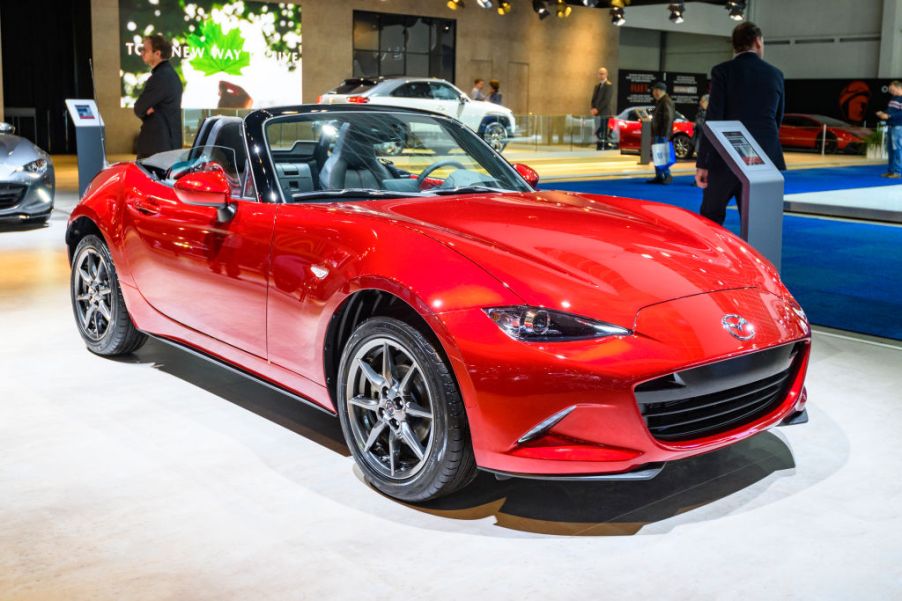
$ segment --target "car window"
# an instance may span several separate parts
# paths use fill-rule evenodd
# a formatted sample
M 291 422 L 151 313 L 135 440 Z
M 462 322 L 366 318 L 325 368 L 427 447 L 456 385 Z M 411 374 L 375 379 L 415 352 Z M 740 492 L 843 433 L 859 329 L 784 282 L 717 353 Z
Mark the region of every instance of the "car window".
M 376 85 L 375 81 L 367 79 L 358 78 L 345 80 L 340 84 L 330 91 L 330 93 L 343 95 L 350 94 L 359 94 L 370 89 Z
M 432 95 L 429 84 L 428 82 L 409 82 L 398 87 L 391 95 L 395 97 L 426 99 L 431 99 Z
M 456 90 L 447 84 L 436 82 L 430 82 L 431 93 L 434 98 L 440 100 L 450 100 L 457 101 L 461 98 Z

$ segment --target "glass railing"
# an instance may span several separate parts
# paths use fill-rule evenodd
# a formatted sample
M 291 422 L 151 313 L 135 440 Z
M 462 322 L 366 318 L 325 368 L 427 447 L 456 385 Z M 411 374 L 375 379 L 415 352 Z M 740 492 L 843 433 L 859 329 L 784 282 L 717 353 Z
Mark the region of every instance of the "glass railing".
M 541 151 L 573 151 L 593 148 L 622 150 L 626 152 L 638 151 L 641 134 L 640 122 L 618 121 L 614 115 L 602 120 L 604 128 L 603 136 L 599 136 L 596 118 L 587 114 L 544 115 L 523 114 L 516 116 L 516 133 L 508 142 L 508 148 Z M 855 126 L 798 126 L 786 122 L 781 129 L 781 142 L 786 152 L 804 151 L 826 155 L 837 154 L 863 155 L 875 159 L 886 159 L 884 126 L 880 125 L 875 129 Z M 185 143 L 190 145 L 204 119 L 213 115 L 244 116 L 252 111 L 248 109 L 184 109 L 183 114 L 183 132 Z M 691 140 L 694 132 L 694 123 L 679 122 L 673 134 Z

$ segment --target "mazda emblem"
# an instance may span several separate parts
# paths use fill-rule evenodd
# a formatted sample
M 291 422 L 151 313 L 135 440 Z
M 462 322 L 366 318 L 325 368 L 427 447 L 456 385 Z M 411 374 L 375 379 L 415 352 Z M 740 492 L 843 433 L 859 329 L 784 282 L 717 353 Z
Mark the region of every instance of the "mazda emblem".
M 726 314 L 722 319 L 722 324 L 729 334 L 738 339 L 744 341 L 752 339 L 756 333 L 754 325 L 742 316 L 735 314 Z

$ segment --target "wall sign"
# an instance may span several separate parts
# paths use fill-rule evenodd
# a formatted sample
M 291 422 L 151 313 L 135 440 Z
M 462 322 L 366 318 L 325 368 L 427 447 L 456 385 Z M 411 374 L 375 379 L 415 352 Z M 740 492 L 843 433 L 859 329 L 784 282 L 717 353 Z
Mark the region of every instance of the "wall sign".
M 248 108 L 302 103 L 302 50 L 301 7 L 297 4 L 232 0 L 119 0 L 120 42 L 121 107 L 133 106 L 150 72 L 140 55 L 144 36 L 159 33 L 173 43 L 172 64 L 185 84 L 182 106 L 186 108 Z
M 628 70 L 620 70 L 618 74 L 618 99 L 617 108 L 618 112 L 631 107 L 637 106 L 654 105 L 654 100 L 650 92 L 650 85 L 657 81 L 664 81 L 668 87 L 668 93 L 674 102 L 676 109 L 690 120 L 694 119 L 697 111 L 699 98 L 708 92 L 708 80 L 705 74 Z

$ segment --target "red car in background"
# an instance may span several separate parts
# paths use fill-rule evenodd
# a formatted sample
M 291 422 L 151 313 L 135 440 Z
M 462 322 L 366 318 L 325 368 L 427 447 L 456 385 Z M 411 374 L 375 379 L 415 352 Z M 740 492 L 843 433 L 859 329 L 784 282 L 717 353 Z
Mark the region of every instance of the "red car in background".
M 865 149 L 865 139 L 874 133 L 871 129 L 856 126 L 837 119 L 821 115 L 811 114 L 799 114 L 791 113 L 785 115 L 779 131 L 780 142 L 784 148 L 821 150 L 823 144 L 826 153 L 846 152 L 853 153 L 862 153 Z M 824 138 L 826 125 L 826 138 Z
M 619 142 L 621 153 L 639 153 L 641 137 L 641 120 L 650 116 L 653 112 L 653 106 L 640 106 L 626 109 L 619 114 L 609 119 L 608 127 L 612 134 L 612 139 Z M 675 154 L 678 159 L 689 159 L 694 151 L 692 141 L 694 134 L 694 123 L 690 121 L 681 113 L 677 112 L 673 127 L 671 137 L 674 147 Z

